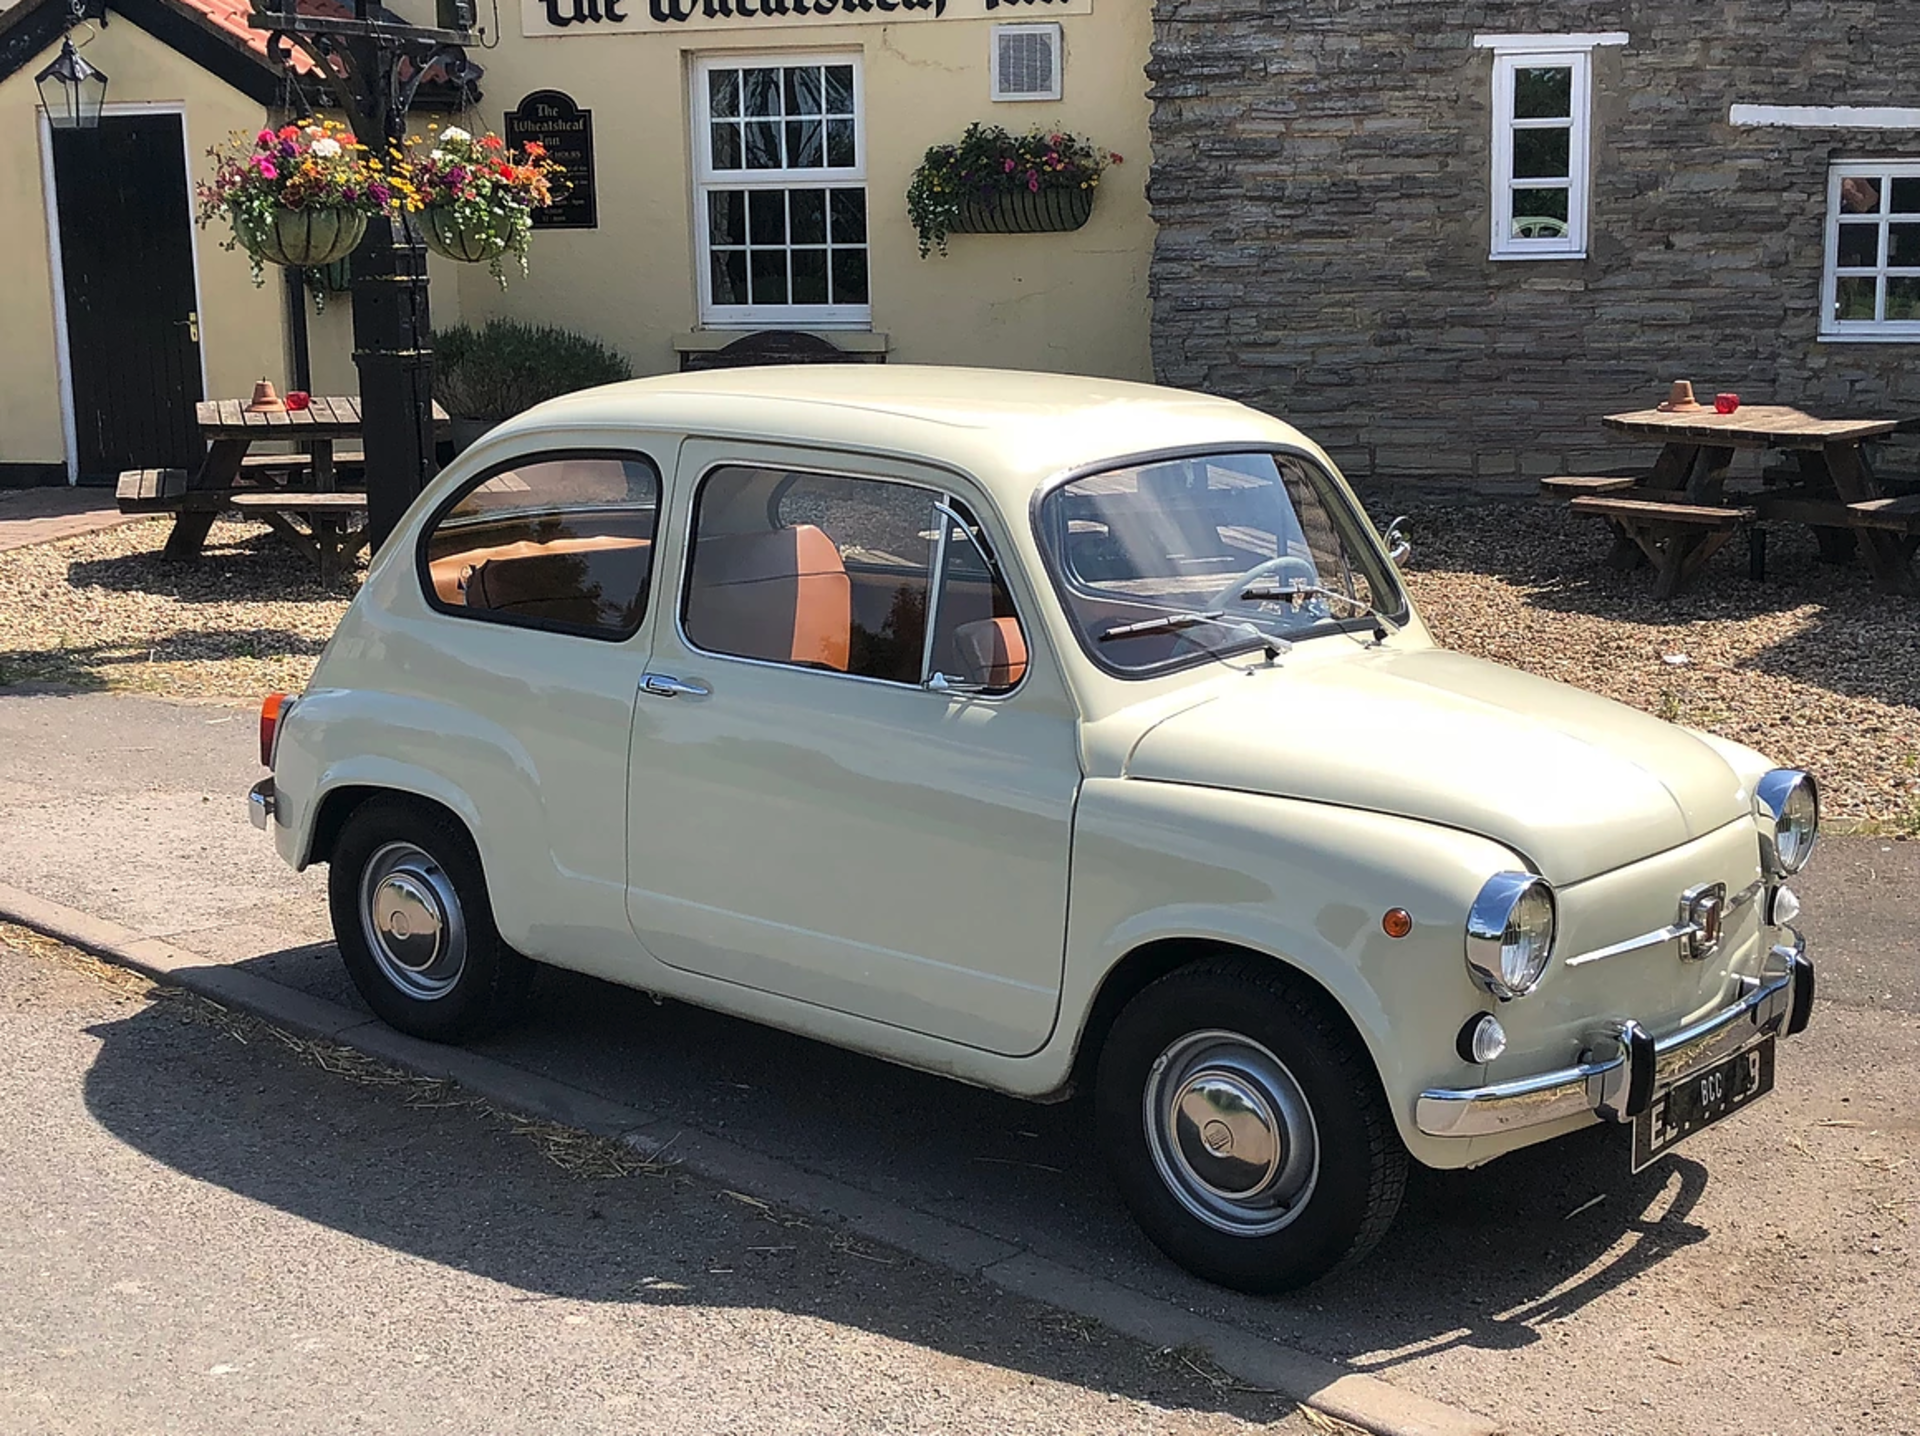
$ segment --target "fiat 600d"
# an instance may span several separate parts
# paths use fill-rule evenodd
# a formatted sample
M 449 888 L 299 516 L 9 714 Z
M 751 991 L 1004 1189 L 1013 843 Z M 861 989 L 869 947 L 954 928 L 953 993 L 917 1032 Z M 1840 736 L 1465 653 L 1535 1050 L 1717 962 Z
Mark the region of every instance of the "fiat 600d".
M 1603 1121 L 1630 1124 L 1636 1165 L 1767 1094 L 1778 1040 L 1806 1027 L 1815 989 L 1786 881 L 1807 862 L 1819 822 L 1815 782 L 1733 743 L 1434 645 L 1399 578 L 1400 536 L 1378 537 L 1324 451 L 1285 423 L 1215 398 L 1102 380 L 932 368 L 825 366 L 639 380 L 546 403 L 497 428 L 431 484 L 383 547 L 302 696 L 267 700 L 253 814 L 292 866 L 328 863 L 332 922 L 352 980 L 382 1019 L 415 1036 L 458 1042 L 512 1016 L 534 962 L 556 964 L 1036 1100 L 1086 1085 L 1115 1182 L 1151 1239 L 1195 1273 L 1246 1290 L 1297 1286 L 1365 1253 L 1393 1219 L 1410 1161 L 1460 1168 Z

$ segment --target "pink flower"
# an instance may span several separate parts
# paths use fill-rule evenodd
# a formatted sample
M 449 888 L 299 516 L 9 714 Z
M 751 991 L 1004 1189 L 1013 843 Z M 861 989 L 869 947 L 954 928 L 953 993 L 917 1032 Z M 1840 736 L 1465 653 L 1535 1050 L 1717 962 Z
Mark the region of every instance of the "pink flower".
M 262 129 L 257 136 L 257 142 L 262 148 L 271 145 L 276 141 L 276 136 L 272 130 Z
M 1040 188 L 1040 183 L 1037 174 L 1030 174 L 1028 184 L 1029 191 L 1037 193 Z
M 278 171 L 272 160 L 265 155 L 257 156 L 256 163 L 258 171 L 262 178 L 269 180 L 278 179 Z
M 1015 161 L 1011 158 L 1007 158 L 1004 162 L 1005 172 L 1012 173 L 1016 167 Z

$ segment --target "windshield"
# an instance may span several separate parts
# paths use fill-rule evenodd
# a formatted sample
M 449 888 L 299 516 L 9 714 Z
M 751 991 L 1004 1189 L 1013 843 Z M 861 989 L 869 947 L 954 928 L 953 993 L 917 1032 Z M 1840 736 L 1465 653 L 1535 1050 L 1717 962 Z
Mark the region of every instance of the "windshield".
M 1327 473 L 1307 459 L 1288 454 L 1257 452 L 1181 457 L 1113 469 L 1069 481 L 1047 494 L 1040 507 L 1041 541 L 1064 603 L 1087 651 L 1105 668 L 1126 675 L 1153 673 L 1261 645 L 1374 627 L 1373 609 L 1398 622 L 1405 602 L 1388 566 Z

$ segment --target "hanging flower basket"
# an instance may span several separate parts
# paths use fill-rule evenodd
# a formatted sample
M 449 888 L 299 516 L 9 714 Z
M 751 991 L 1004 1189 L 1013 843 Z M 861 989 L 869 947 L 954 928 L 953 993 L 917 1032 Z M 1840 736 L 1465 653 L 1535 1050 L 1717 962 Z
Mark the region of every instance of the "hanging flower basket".
M 491 262 L 504 253 L 507 247 L 507 236 L 490 220 L 477 224 L 463 223 L 460 210 L 453 206 L 434 206 L 421 211 L 418 217 L 422 238 L 428 249 L 453 261 L 467 263 Z
M 368 215 L 362 211 L 332 208 L 287 209 L 275 207 L 268 223 L 239 236 L 244 247 L 259 259 L 289 268 L 313 268 L 325 266 L 347 257 L 357 247 L 367 228 Z
M 1083 227 L 1091 216 L 1095 190 L 1044 188 L 1038 191 L 1005 192 L 963 202 L 948 228 L 951 233 L 991 234 L 1019 234 L 1075 231 Z
M 1088 139 L 1068 133 L 1035 131 L 1019 137 L 999 126 L 969 125 L 958 142 L 930 147 L 912 176 L 907 193 L 908 214 L 918 233 L 922 259 L 935 249 L 946 254 L 949 233 L 997 234 L 1067 232 L 1087 224 L 1104 170 L 1123 161 L 1121 155 L 1096 149 Z

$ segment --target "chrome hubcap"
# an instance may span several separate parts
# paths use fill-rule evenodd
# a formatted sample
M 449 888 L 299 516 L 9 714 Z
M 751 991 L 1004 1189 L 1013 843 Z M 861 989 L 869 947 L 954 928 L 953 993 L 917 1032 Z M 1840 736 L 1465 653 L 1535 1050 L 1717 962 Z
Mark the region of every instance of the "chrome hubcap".
M 1318 1135 L 1310 1107 L 1288 1068 L 1263 1046 L 1239 1034 L 1222 1031 L 1192 1033 L 1171 1045 L 1154 1063 L 1146 1087 L 1143 1113 L 1150 1151 L 1161 1177 L 1187 1210 L 1214 1228 L 1241 1236 L 1260 1236 L 1279 1230 L 1294 1219 L 1313 1190 L 1318 1175 Z
M 450 879 L 429 853 L 409 843 L 391 843 L 375 853 L 361 877 L 360 902 L 363 930 L 373 956 L 383 975 L 403 994 L 425 1002 L 441 998 L 455 986 L 464 968 L 466 941 L 461 905 Z

